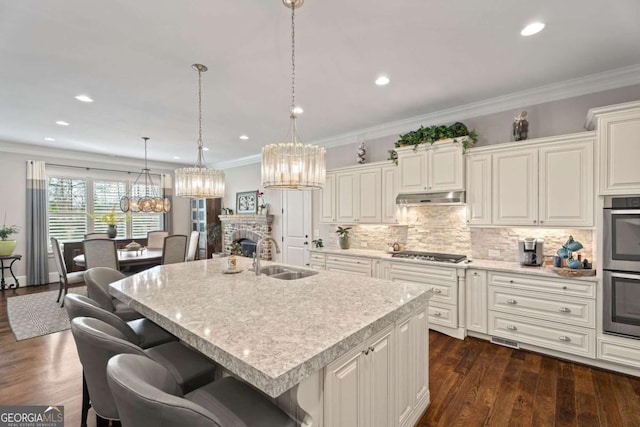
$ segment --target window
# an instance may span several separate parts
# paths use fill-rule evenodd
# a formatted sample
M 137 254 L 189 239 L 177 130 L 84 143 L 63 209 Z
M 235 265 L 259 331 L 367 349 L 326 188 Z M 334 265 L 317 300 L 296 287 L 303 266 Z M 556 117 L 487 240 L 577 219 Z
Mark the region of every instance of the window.
M 99 218 L 115 209 L 118 219 L 118 237 L 135 238 L 146 238 L 148 231 L 163 229 L 164 216 L 160 213 L 139 213 L 128 215 L 121 212 L 119 208 L 120 198 L 128 192 L 128 188 L 134 184 L 126 180 L 59 177 L 49 177 L 49 184 L 48 188 L 49 236 L 55 237 L 61 242 L 83 240 L 86 233 L 93 232 L 106 232 L 108 225 L 96 219 L 90 219 L 89 213 Z M 144 185 L 135 185 L 132 192 L 136 196 L 143 195 L 145 190 Z M 154 188 L 157 194 L 162 194 L 159 185 Z

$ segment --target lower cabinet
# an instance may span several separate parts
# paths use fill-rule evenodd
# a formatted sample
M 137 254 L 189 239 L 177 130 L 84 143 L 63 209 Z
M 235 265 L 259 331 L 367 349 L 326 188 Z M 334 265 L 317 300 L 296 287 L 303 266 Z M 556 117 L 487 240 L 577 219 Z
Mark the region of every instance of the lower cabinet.
M 467 330 L 487 334 L 487 275 L 486 271 L 469 269 L 466 274 L 465 289 L 466 296 L 465 300 L 466 308 L 466 326 Z
M 327 271 L 333 271 L 345 273 L 349 273 L 367 277 L 372 277 L 372 264 L 371 259 L 368 258 L 334 255 L 327 254 L 326 257 L 325 267 Z
M 319 270 L 325 270 L 326 262 L 326 258 L 325 254 L 324 254 L 312 252 L 310 253 L 309 262 L 309 266 L 314 269 Z
M 419 418 L 429 402 L 428 376 L 428 327 L 426 306 L 422 306 L 330 364 L 325 368 L 324 425 L 328 427 L 348 426 L 352 427 L 383 427 L 413 425 Z
M 613 336 L 604 336 L 603 338 L 599 338 L 597 352 L 598 359 L 609 361 L 624 365 L 640 368 L 640 341 L 631 339 L 626 339 Z

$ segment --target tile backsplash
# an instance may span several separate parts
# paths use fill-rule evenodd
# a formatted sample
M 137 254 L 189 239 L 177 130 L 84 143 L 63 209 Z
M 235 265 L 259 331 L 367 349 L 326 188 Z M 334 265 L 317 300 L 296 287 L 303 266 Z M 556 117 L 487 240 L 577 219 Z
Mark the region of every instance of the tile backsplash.
M 405 225 L 352 225 L 351 236 L 351 248 L 381 250 L 386 250 L 388 243 L 396 241 L 404 244 L 406 250 L 465 254 L 471 258 L 519 261 L 517 243 L 520 238 L 531 237 L 544 239 L 544 256 L 553 256 L 571 235 L 585 247 L 579 252 L 589 260 L 593 260 L 595 249 L 594 231 L 587 229 L 518 228 L 468 227 L 466 223 L 466 206 L 439 206 L 410 207 L 402 214 Z M 321 223 L 319 232 L 326 248 L 339 248 L 335 231 L 338 225 Z

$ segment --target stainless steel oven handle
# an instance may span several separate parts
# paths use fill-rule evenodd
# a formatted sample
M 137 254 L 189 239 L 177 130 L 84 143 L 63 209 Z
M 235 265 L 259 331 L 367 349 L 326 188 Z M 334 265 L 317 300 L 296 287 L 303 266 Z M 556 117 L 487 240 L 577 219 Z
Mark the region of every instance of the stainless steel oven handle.
M 631 209 L 629 210 L 611 210 L 611 214 L 614 215 L 635 215 L 640 214 L 640 209 Z
M 610 273 L 610 275 L 611 277 L 627 279 L 640 280 L 640 275 L 627 274 L 619 273 L 613 273 L 614 272 Z

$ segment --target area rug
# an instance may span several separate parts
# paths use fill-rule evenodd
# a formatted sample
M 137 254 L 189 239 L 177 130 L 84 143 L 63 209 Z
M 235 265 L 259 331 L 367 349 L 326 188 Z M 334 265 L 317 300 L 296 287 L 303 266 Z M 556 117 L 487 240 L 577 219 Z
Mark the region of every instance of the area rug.
M 13 333 L 17 341 L 62 331 L 71 328 L 66 310 L 62 307 L 56 301 L 58 291 L 48 291 L 27 295 L 11 297 L 7 299 L 7 314 L 9 323 Z M 86 286 L 69 288 L 68 293 L 75 293 L 86 295 Z

